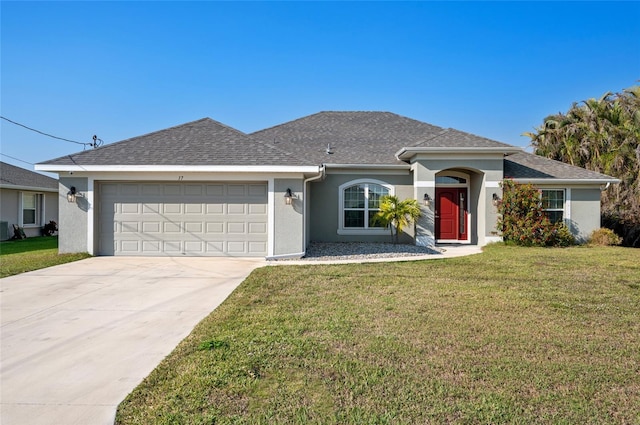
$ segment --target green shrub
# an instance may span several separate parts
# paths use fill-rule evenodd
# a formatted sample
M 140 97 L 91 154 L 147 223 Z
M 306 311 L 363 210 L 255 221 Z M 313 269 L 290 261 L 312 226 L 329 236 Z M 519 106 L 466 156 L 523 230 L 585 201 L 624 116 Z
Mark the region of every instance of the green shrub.
M 620 245 L 622 241 L 622 238 L 616 234 L 613 230 L 605 228 L 600 228 L 593 231 L 589 238 L 589 245 L 606 246 L 611 246 Z
M 552 223 L 548 218 L 541 204 L 539 190 L 530 184 L 520 184 L 506 178 L 502 183 L 503 191 L 503 199 L 498 208 L 499 213 L 498 226 L 506 243 L 511 243 L 522 246 L 569 246 L 575 244 L 575 239 L 566 226 L 562 223 Z
M 555 242 L 556 240 L 555 246 L 564 247 L 571 246 L 576 244 L 576 240 L 574 236 L 566 225 L 562 224 L 557 230 L 555 234 Z

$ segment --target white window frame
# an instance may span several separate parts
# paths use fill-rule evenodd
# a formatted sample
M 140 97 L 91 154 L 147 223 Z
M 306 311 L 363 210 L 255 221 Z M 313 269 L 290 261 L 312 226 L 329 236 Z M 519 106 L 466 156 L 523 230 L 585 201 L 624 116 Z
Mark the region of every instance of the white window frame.
M 340 235 L 389 235 L 389 229 L 377 227 L 373 228 L 346 228 L 344 224 L 344 191 L 345 189 L 355 185 L 365 185 L 365 218 L 368 218 L 368 185 L 373 184 L 381 186 L 387 189 L 390 196 L 396 195 L 393 185 L 383 181 L 374 179 L 357 179 L 345 183 L 339 186 L 339 197 L 338 208 L 339 224 L 337 232 Z
M 543 192 L 548 191 L 553 191 L 562 192 L 563 196 L 562 203 L 562 208 L 543 208 L 544 212 L 558 212 L 558 211 L 562 212 L 562 219 L 557 222 L 562 223 L 566 223 L 568 219 L 567 212 L 567 190 L 563 188 L 540 188 L 540 201 L 542 205 Z
M 18 226 L 26 228 L 32 228 L 41 227 L 45 224 L 43 223 L 44 211 L 44 194 L 39 192 L 20 192 L 19 204 L 18 207 Z M 25 223 L 24 214 L 25 196 L 34 196 L 35 201 L 34 216 L 34 223 Z

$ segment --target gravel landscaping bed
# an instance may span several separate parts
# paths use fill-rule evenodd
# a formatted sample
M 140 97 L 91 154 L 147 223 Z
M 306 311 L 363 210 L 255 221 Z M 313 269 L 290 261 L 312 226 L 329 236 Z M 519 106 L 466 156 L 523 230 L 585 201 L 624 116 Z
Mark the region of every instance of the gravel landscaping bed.
M 303 259 L 311 261 L 364 259 L 377 258 L 387 258 L 430 255 L 441 254 L 437 250 L 430 248 L 413 245 L 403 244 L 379 243 L 331 243 L 311 242 Z

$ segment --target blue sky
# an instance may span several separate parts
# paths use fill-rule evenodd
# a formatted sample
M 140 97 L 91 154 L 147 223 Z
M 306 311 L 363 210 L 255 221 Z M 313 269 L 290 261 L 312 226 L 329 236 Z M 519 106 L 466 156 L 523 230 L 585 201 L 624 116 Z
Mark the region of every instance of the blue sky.
M 544 116 L 569 109 L 572 103 L 638 84 L 640 74 L 640 2 L 102 2 L 1 2 L 1 115 L 52 135 L 88 143 L 94 134 L 110 143 L 208 116 L 247 133 L 324 110 L 367 110 L 390 111 L 443 127 L 450 127 L 526 148 L 529 142 L 521 134 L 541 124 Z M 34 167 L 5 156 L 8 155 L 33 164 L 81 150 L 82 146 L 46 137 L 1 120 L 1 160 L 30 169 Z

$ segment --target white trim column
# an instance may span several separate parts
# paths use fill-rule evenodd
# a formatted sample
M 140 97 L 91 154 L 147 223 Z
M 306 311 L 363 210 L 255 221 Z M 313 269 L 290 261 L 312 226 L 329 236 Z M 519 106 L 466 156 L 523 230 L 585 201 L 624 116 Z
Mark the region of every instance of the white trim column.
M 270 258 L 274 256 L 275 248 L 275 196 L 274 191 L 275 189 L 274 178 L 272 177 L 267 180 L 268 185 L 267 190 L 268 201 L 267 210 L 268 214 L 267 223 L 267 229 L 268 233 L 267 238 L 267 257 Z
M 90 255 L 94 255 L 95 248 L 94 245 L 94 225 L 95 221 L 94 198 L 94 179 L 88 176 L 87 183 L 86 199 L 87 205 L 87 251 Z

